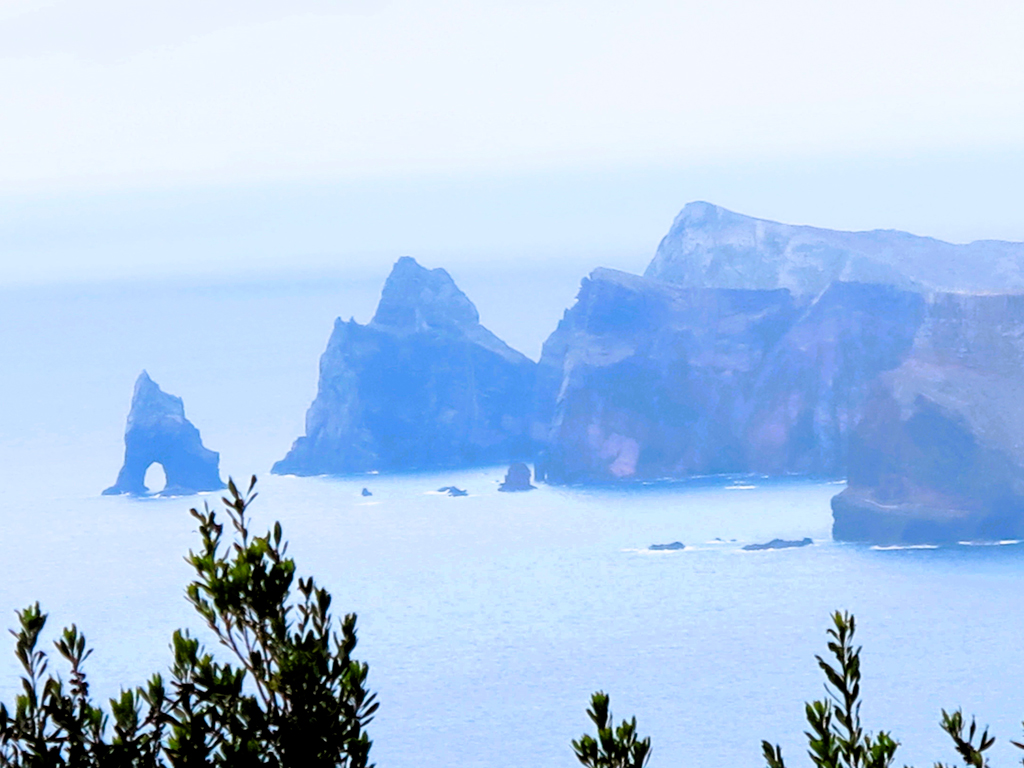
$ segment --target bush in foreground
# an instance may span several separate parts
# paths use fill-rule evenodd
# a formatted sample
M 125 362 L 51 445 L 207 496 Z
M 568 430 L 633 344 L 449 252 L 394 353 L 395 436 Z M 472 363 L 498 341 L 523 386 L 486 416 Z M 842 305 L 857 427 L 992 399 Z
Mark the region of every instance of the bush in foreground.
M 860 717 L 861 699 L 860 647 L 853 644 L 856 627 L 855 619 L 850 613 L 836 611 L 831 617 L 833 626 L 827 630 L 829 648 L 834 664 L 816 655 L 817 661 L 826 678 L 826 698 L 807 703 L 805 709 L 809 757 L 817 768 L 888 768 L 893 764 L 899 743 L 887 731 L 880 731 L 875 737 L 863 730 Z M 985 753 L 995 742 L 986 729 L 979 734 L 974 717 L 968 727 L 960 709 L 950 714 L 943 709 L 940 726 L 953 740 L 956 751 L 967 767 L 980 768 L 989 765 Z M 781 748 L 763 740 L 762 749 L 768 768 L 785 768 Z M 934 768 L 944 768 L 943 764 L 937 762 Z M 1024 747 L 1016 742 L 1011 742 L 1020 748 Z
M 826 678 L 826 698 L 806 703 L 808 753 L 815 768 L 891 768 L 899 743 L 885 730 L 874 736 L 864 730 L 860 720 L 861 698 L 860 647 L 853 644 L 857 623 L 852 615 L 838 611 L 831 616 L 833 626 L 828 629 L 828 648 L 833 660 L 815 657 Z M 637 742 L 635 717 L 614 730 L 609 724 L 608 696 L 601 692 L 594 694 L 588 715 L 598 728 L 597 740 L 587 734 L 572 744 L 578 760 L 588 768 L 642 768 L 650 755 L 650 738 Z M 957 754 L 968 768 L 988 768 L 986 753 L 996 741 L 985 728 L 979 735 L 976 721 L 972 718 L 968 726 L 961 710 L 949 713 L 943 709 L 940 726 L 952 739 Z M 763 740 L 761 749 L 768 768 L 787 768 L 780 747 Z M 1012 742 L 1014 746 L 1024 750 L 1024 743 Z M 933 768 L 948 768 L 937 762 Z
M 354 613 L 335 623 L 330 613 L 331 595 L 309 579 L 297 579 L 297 595 L 292 595 L 297 573 L 278 523 L 263 536 L 253 536 L 245 514 L 255 497 L 255 476 L 244 494 L 230 480 L 224 503 L 233 541 L 224 542 L 225 526 L 209 508 L 190 511 L 199 524 L 201 547 L 186 558 L 196 574 L 185 595 L 233 661 L 220 663 L 186 630 L 173 633 L 173 659 L 167 684 L 158 673 L 143 687 L 126 690 L 110 702 L 110 713 L 92 702 L 83 665 L 91 651 L 75 625 L 63 630 L 54 647 L 69 668 L 67 684 L 50 670 L 50 656 L 38 646 L 47 618 L 37 603 L 18 613 L 20 628 L 14 632 L 17 656 L 23 668 L 22 689 L 12 710 L 0 703 L 0 765 L 21 768 L 151 768 L 176 767 L 367 768 L 371 742 L 365 730 L 378 706 L 366 685 L 368 666 L 351 658 L 356 642 Z
M 578 741 L 573 741 L 572 746 L 578 760 L 588 768 L 643 768 L 649 759 L 651 746 L 650 737 L 641 740 L 637 737 L 635 717 L 628 721 L 624 720 L 618 727 L 614 727 L 609 707 L 610 697 L 602 691 L 593 694 L 591 708 L 587 710 L 587 714 L 597 728 L 597 739 L 585 733 Z

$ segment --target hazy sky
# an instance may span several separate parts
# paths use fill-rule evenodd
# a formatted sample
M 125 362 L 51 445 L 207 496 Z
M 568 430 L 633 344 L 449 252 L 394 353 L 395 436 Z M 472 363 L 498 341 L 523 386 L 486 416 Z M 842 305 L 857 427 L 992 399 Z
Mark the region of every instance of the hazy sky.
M 358 0 L 0 0 L 0 252 L 9 266 L 2 280 L 154 273 L 245 264 L 309 264 L 402 251 L 473 258 L 528 254 L 582 259 L 591 252 L 624 262 L 648 257 L 676 211 L 691 198 L 706 198 L 751 214 L 825 226 L 905 228 L 952 239 L 1023 238 L 1021 177 L 1024 157 L 1024 5 L 1020 0 L 823 2 L 531 0 L 392 2 Z

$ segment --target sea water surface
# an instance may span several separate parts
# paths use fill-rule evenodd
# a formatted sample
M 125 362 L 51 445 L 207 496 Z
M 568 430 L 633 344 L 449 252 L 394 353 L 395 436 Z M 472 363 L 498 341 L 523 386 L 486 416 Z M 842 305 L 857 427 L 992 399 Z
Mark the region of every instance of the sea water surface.
M 253 515 L 257 527 L 281 521 L 302 575 L 313 575 L 334 594 L 336 611 L 358 613 L 359 648 L 382 706 L 370 729 L 379 766 L 574 766 L 570 742 L 590 727 L 584 712 L 593 690 L 608 691 L 616 717 L 637 715 L 640 732 L 653 739 L 652 767 L 760 765 L 760 739 L 781 743 L 791 765 L 804 764 L 803 701 L 823 694 L 814 654 L 823 653 L 830 610 L 852 610 L 863 647 L 865 727 L 890 729 L 902 743 L 898 763 L 922 765 L 955 758 L 937 724 L 942 708 L 965 707 L 999 736 L 993 762 L 1010 764 L 1024 713 L 1024 548 L 1018 544 L 887 550 L 831 542 L 829 500 L 843 485 L 821 479 L 718 478 L 622 488 L 541 487 L 521 495 L 496 492 L 504 468 L 344 479 L 273 477 L 266 470 L 300 432 L 303 412 L 315 390 L 316 362 L 335 314 L 349 315 L 329 286 L 313 284 L 236 292 L 153 289 L 146 295 L 111 290 L 11 292 L 0 305 L 0 352 L 5 362 L 0 419 L 0 614 L 13 627 L 15 610 L 39 599 L 57 627 L 76 621 L 96 650 L 88 665 L 96 696 L 108 696 L 168 667 L 170 635 L 176 627 L 201 628 L 182 596 L 190 574 L 182 555 L 198 541 L 188 509 L 218 496 L 142 500 L 98 495 L 116 476 L 133 376 L 144 366 L 169 391 L 182 396 L 207 445 L 221 452 L 225 476 L 260 475 Z M 9 702 L 18 687 L 12 640 L 0 641 L 0 695 Z M 745 553 L 743 544 L 808 536 L 816 543 L 797 549 Z M 650 544 L 684 541 L 683 551 L 651 552 Z M 454 498 L 435 492 L 446 484 L 466 488 L 469 496 Z

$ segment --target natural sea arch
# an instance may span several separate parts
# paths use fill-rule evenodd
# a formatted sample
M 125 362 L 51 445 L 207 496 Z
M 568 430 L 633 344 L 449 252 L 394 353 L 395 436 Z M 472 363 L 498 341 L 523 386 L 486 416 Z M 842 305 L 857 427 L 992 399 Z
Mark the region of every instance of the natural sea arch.
M 155 492 L 179 495 L 216 490 L 225 487 L 218 474 L 219 454 L 206 448 L 202 443 L 199 431 L 185 416 L 182 399 L 166 393 L 143 371 L 136 382 L 124 437 L 125 448 L 124 461 L 114 485 L 103 491 L 105 495 L 129 494 L 142 495 Z M 147 481 L 147 475 L 157 463 L 165 481 L 159 488 L 160 480 L 154 476 Z
M 166 472 L 161 462 L 153 461 L 146 470 L 143 482 L 149 493 L 158 493 L 166 488 L 167 484 Z

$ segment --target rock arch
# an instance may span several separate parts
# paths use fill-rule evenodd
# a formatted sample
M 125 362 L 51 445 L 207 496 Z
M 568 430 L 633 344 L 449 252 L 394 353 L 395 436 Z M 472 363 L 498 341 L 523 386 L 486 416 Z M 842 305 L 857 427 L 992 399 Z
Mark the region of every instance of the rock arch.
M 158 461 L 153 461 L 148 466 L 144 474 L 144 484 L 150 493 L 161 491 L 167 487 L 166 471 L 162 464 Z
M 143 495 L 149 492 L 144 483 L 147 470 L 154 463 L 159 463 L 163 468 L 166 478 L 166 486 L 160 493 L 164 495 L 177 495 L 216 490 L 225 487 L 219 476 L 219 454 L 206 448 L 202 443 L 199 430 L 185 417 L 182 398 L 164 393 L 144 370 L 136 381 L 125 433 L 125 451 L 124 462 L 114 485 L 104 491 L 105 495 L 126 494 Z

